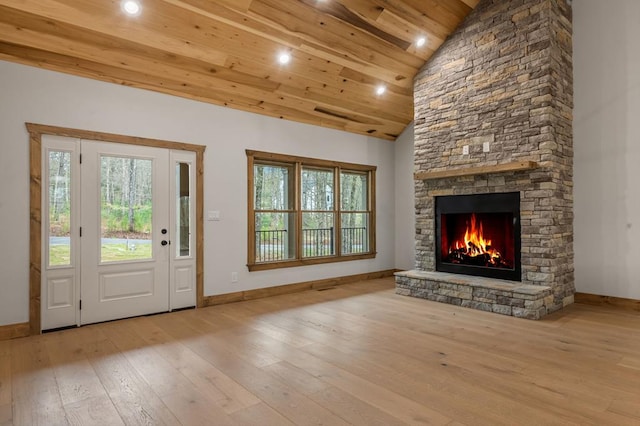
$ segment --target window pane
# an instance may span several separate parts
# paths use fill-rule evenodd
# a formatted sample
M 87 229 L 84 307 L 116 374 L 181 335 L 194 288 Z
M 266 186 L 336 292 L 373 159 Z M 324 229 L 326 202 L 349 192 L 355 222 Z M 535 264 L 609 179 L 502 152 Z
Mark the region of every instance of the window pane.
M 334 211 L 333 201 L 334 187 L 333 171 L 329 170 L 302 168 L 302 206 L 302 210 L 321 211 Z
M 191 199 L 190 188 L 190 165 L 187 163 L 176 163 L 176 206 L 177 210 L 176 215 L 176 240 L 179 243 L 175 245 L 177 257 L 186 257 L 190 256 L 190 237 L 191 233 L 190 212 Z
M 294 177 L 293 166 L 289 165 L 274 165 L 256 164 L 254 167 L 254 210 L 290 210 L 294 208 L 294 198 L 293 194 L 294 188 Z
M 334 229 L 334 214 L 321 212 L 305 212 L 303 214 L 302 247 L 302 257 L 315 257 L 330 256 L 335 254 L 334 245 L 335 238 Z
M 368 207 L 367 198 L 368 194 L 367 181 L 367 173 L 347 172 L 341 172 L 341 209 L 344 211 L 367 211 Z
M 152 224 L 152 161 L 142 159 L 102 156 L 101 161 L 101 262 L 127 261 L 152 258 L 151 230 Z
M 369 253 L 369 243 L 368 239 L 369 233 L 369 213 L 343 213 L 341 216 L 341 229 L 342 233 L 341 240 L 341 244 L 342 254 Z
M 266 262 L 286 260 L 295 258 L 295 248 L 296 244 L 295 239 L 295 213 L 256 213 L 255 234 L 255 246 L 256 262 Z
M 51 151 L 49 157 L 49 266 L 71 265 L 71 242 L 70 235 L 71 213 L 71 154 L 68 152 L 61 152 Z

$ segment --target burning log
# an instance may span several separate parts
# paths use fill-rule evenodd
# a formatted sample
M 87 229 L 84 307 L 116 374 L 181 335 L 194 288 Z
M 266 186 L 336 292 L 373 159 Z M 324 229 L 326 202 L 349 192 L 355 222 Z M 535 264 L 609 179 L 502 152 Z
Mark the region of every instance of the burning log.
M 449 263 L 473 266 L 492 267 L 512 269 L 512 266 L 506 262 L 499 256 L 492 255 L 488 253 L 483 253 L 476 255 L 470 255 L 466 253 L 464 249 L 459 249 L 451 252 L 445 257 L 445 262 Z
M 474 266 L 501 268 L 512 269 L 512 265 L 505 261 L 500 253 L 492 247 L 491 240 L 485 238 L 483 234 L 483 228 L 482 223 L 476 224 L 476 217 L 472 213 L 470 223 L 466 231 L 463 239 L 456 241 L 449 251 L 448 255 L 446 255 L 444 261 L 450 263 Z
M 481 248 L 476 245 L 471 241 L 468 241 L 467 243 L 467 247 L 469 247 L 471 253 L 482 253 L 483 251 Z

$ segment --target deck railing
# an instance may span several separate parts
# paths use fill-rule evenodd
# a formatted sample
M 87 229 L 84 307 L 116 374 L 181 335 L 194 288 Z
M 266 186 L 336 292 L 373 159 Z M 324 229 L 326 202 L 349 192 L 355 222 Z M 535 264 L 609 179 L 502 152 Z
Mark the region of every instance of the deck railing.
M 295 243 L 289 242 L 288 230 L 255 231 L 256 262 L 268 262 L 285 260 L 295 257 L 290 255 L 290 245 Z M 302 229 L 302 257 L 316 257 L 331 256 L 335 254 L 334 227 L 328 228 Z M 342 241 L 341 246 L 342 254 L 366 253 L 368 249 L 368 233 L 366 227 L 348 227 L 342 229 Z
M 361 253 L 364 253 L 368 252 L 368 233 L 366 227 L 349 227 L 347 228 L 342 228 L 342 255 Z
M 288 259 L 287 253 L 288 241 L 288 234 L 287 230 L 268 230 L 266 231 L 256 231 L 255 234 L 256 262 L 268 262 Z
M 302 239 L 303 257 L 315 257 L 330 256 L 335 254 L 334 237 L 334 227 L 328 228 L 306 229 L 302 229 Z

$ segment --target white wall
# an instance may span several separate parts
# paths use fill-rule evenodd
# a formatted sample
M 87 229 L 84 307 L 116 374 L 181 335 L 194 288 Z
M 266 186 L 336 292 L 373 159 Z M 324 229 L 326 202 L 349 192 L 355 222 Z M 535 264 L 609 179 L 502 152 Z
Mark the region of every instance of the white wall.
M 640 45 L 640 0 L 574 0 L 574 150 L 575 266 L 577 292 L 640 299 Z
M 415 216 L 414 171 L 414 126 L 411 122 L 395 142 L 395 226 L 395 268 L 406 270 L 415 269 Z
M 2 226 L 0 250 L 0 325 L 28 321 L 29 201 L 29 145 L 25 122 L 44 124 L 143 137 L 163 139 L 205 145 L 205 210 L 220 210 L 222 221 L 205 223 L 205 296 L 278 285 L 389 269 L 394 268 L 394 144 L 388 141 L 266 117 L 156 93 L 91 80 L 0 61 L 0 222 Z M 377 165 L 377 257 L 373 259 L 250 273 L 246 270 L 246 148 L 295 155 Z M 230 283 L 232 271 L 239 272 L 239 283 Z

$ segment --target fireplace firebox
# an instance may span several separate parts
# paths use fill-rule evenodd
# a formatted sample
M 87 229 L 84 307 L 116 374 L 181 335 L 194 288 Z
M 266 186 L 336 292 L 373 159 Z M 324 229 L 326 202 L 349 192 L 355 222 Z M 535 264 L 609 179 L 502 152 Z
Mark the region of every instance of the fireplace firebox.
M 436 270 L 438 271 L 496 278 L 521 282 L 521 269 L 520 200 L 520 192 L 435 197 L 436 219 Z

